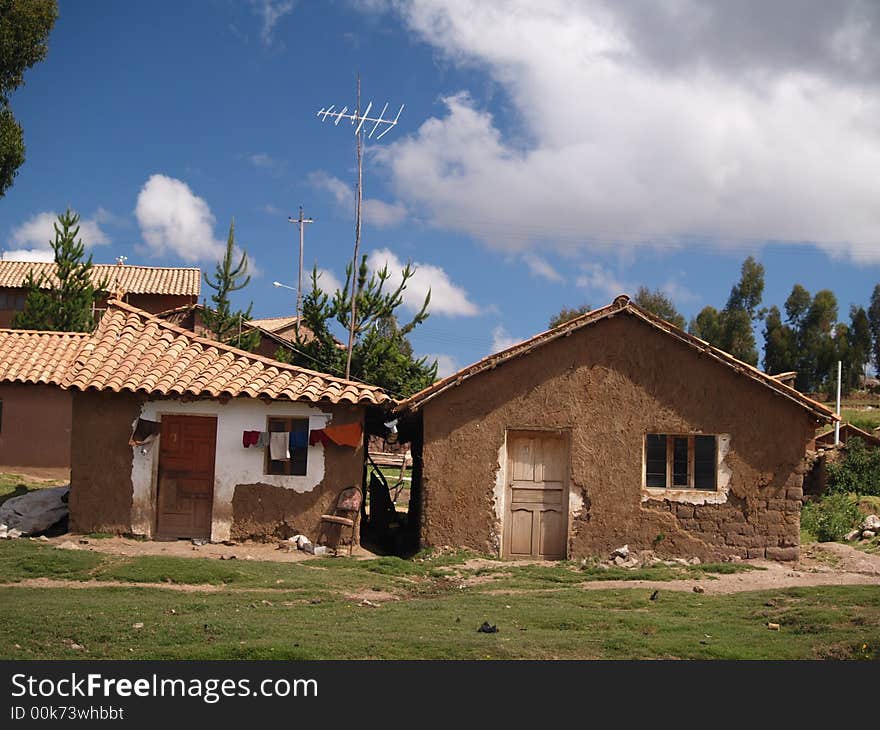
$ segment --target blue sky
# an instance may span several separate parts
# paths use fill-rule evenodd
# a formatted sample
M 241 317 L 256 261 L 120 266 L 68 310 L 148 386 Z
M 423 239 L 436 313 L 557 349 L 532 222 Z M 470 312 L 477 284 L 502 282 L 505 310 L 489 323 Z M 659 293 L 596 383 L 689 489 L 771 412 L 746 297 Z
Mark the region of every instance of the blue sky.
M 0 245 L 5 251 L 45 255 L 52 213 L 70 205 L 83 215 L 83 235 L 98 263 L 123 255 L 134 264 L 196 265 L 210 271 L 234 215 L 238 242 L 252 256 L 257 272 L 240 301 L 253 300 L 256 316 L 276 316 L 294 311 L 293 293 L 271 286 L 275 279 L 295 283 L 297 228 L 286 221 L 301 205 L 317 222 L 307 228 L 305 261 L 340 279 L 353 245 L 354 138 L 351 128 L 321 123 L 314 114 L 326 104 L 354 105 L 356 71 L 361 71 L 363 100 L 406 106 L 397 128 L 367 149 L 363 247 L 374 262 L 419 264 L 410 304 L 430 285 L 434 314 L 411 338 L 418 353 L 440 356 L 443 371 L 466 365 L 498 347 L 541 331 L 561 306 L 600 305 L 643 284 L 665 289 L 688 318 L 707 304 L 722 307 L 744 256 L 754 254 L 767 266 L 766 304 L 783 302 L 794 283 L 835 290 L 844 314 L 851 303 L 865 304 L 880 276 L 880 133 L 874 112 L 880 109 L 880 58 L 870 42 L 878 20 L 863 3 L 799 3 L 795 14 L 753 3 L 662 4 L 586 2 L 508 3 L 345 0 L 330 2 L 279 0 L 130 3 L 62 0 L 47 59 L 30 70 L 11 103 L 26 135 L 27 161 L 0 206 Z

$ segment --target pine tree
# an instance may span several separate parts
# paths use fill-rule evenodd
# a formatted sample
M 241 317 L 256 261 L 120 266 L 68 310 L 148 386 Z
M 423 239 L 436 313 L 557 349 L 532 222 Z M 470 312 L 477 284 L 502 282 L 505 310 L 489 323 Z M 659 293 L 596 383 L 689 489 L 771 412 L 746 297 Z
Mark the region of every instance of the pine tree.
M 403 269 L 400 283 L 392 289 L 387 288 L 392 277 L 387 267 L 370 274 L 365 255 L 357 271 L 357 302 L 351 374 L 355 379 L 381 387 L 394 396 L 407 396 L 430 385 L 436 378 L 438 363 L 415 357 L 407 336 L 417 326 L 427 319 L 430 300 L 430 291 L 426 296 L 421 308 L 409 322 L 401 327 L 395 314 L 403 300 L 403 292 L 415 271 L 409 263 Z M 303 299 L 302 323 L 312 332 L 307 336 L 304 330 L 296 335 L 296 353 L 290 358 L 294 364 L 338 376 L 344 374 L 347 351 L 332 334 L 333 324 L 347 338 L 350 320 L 351 288 L 353 284 L 352 267 L 348 264 L 344 286 L 331 294 L 321 289 L 317 267 L 312 271 L 312 289 Z
M 207 285 L 216 292 L 211 297 L 214 307 L 206 307 L 203 315 L 206 326 L 217 340 L 248 351 L 252 351 L 259 345 L 259 332 L 245 326 L 251 318 L 252 301 L 245 310 L 232 310 L 229 297 L 231 293 L 243 289 L 250 281 L 247 252 L 242 251 L 238 264 L 233 266 L 235 253 L 234 218 L 230 226 L 224 257 L 217 263 L 213 281 L 205 272 L 204 279 Z
M 55 276 L 47 278 L 42 275 L 36 279 L 31 272 L 25 282 L 27 292 L 24 309 L 13 318 L 13 327 L 23 329 L 81 332 L 91 331 L 94 326 L 93 310 L 95 301 L 108 286 L 106 281 L 95 284 L 92 275 L 93 264 L 91 255 L 83 262 L 85 247 L 81 240 L 76 240 L 79 233 L 79 215 L 68 208 L 65 213 L 59 215 L 58 222 L 54 224 L 55 240 L 51 244 L 54 254 Z

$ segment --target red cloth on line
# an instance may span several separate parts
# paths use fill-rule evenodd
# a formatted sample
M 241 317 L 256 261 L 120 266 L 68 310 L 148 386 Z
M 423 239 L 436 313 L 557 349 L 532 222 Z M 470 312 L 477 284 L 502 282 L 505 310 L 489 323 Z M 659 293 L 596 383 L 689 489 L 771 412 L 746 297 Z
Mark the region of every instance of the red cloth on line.
M 320 443 L 325 446 L 333 443 L 326 434 L 323 429 L 317 429 L 311 431 L 309 435 L 309 445 L 313 446 Z
M 258 441 L 260 435 L 260 431 L 253 431 L 249 430 L 243 432 L 243 436 L 242 443 L 245 448 L 256 445 Z
M 328 426 L 323 430 L 331 440 L 338 445 L 344 446 L 348 446 L 356 448 L 362 444 L 363 438 L 363 431 L 360 423 L 351 423 L 342 425 L 332 426 Z

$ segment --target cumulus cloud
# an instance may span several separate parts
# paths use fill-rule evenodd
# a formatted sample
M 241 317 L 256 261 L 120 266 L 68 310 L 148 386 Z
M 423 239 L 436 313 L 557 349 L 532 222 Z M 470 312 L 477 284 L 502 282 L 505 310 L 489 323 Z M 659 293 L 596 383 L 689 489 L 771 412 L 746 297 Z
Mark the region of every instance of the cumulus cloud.
M 273 41 L 272 35 L 276 26 L 281 19 L 292 12 L 294 5 L 293 0 L 251 0 L 251 4 L 253 11 L 257 14 L 261 21 L 260 37 L 263 44 L 268 47 L 272 45 Z
M 194 194 L 187 184 L 180 180 L 159 174 L 154 174 L 145 183 L 138 196 L 135 212 L 145 244 L 151 254 L 161 256 L 171 253 L 188 262 L 217 259 L 222 256 L 226 244 L 214 237 L 215 218 L 205 200 Z
M 490 354 L 504 350 L 520 342 L 521 340 L 511 336 L 510 335 L 503 326 L 499 325 L 493 329 L 492 336 L 492 342 Z
M 380 200 L 365 198 L 363 202 L 363 220 L 364 224 L 382 228 L 396 225 L 402 222 L 407 214 L 406 208 L 400 203 L 390 204 Z M 343 210 L 353 215 L 355 208 L 355 193 L 353 188 L 342 180 L 323 171 L 315 171 L 309 175 L 309 183 L 320 190 L 330 193 L 334 198 L 338 206 Z
M 2 256 L 4 260 L 45 261 L 54 261 L 54 256 L 50 245 L 56 239 L 54 226 L 58 218 L 58 212 L 46 211 L 36 214 L 12 230 L 9 240 L 9 245 L 14 247 L 3 252 Z M 92 217 L 80 219 L 78 239 L 87 247 L 110 244 L 111 240 L 101 227 L 102 223 L 111 222 L 115 217 L 103 208 L 99 208 Z
M 322 291 L 326 293 L 332 293 L 338 290 L 342 289 L 342 282 L 337 278 L 333 272 L 327 269 L 319 268 L 318 271 L 318 284 Z M 311 286 L 310 281 L 308 286 Z
M 390 5 L 408 27 L 451 63 L 484 69 L 508 97 L 501 120 L 463 91 L 444 97 L 445 112 L 424 122 L 414 134 L 377 149 L 376 158 L 387 167 L 399 199 L 439 227 L 464 232 L 500 250 L 523 252 L 541 245 L 571 252 L 591 248 L 671 247 L 695 239 L 720 247 L 743 247 L 766 241 L 814 243 L 833 254 L 880 262 L 880 124 L 880 47 L 876 43 L 880 5 L 858 1 L 694 2 L 643 3 L 632 0 L 551 0 L 538 4 L 520 0 L 505 2 L 401 0 Z
M 403 294 L 403 306 L 414 313 L 419 310 L 428 291 L 432 291 L 429 313 L 450 316 L 473 316 L 479 313 L 478 307 L 470 301 L 465 290 L 453 283 L 445 271 L 440 267 L 423 263 L 414 263 L 415 274 L 408 281 Z M 394 253 L 387 249 L 380 249 L 370 253 L 368 257 L 368 265 L 373 272 L 387 266 L 392 275 L 388 282 L 396 286 L 401 280 L 401 273 L 405 265 Z

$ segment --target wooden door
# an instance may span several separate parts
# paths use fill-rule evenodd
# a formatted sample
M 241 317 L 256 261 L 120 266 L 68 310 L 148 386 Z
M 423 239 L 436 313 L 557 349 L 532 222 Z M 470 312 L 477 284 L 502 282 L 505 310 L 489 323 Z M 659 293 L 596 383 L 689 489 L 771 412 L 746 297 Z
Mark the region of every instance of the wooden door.
M 560 435 L 550 434 L 513 432 L 508 434 L 508 480 L 506 522 L 504 526 L 504 556 L 509 558 L 564 559 L 566 555 L 567 524 L 568 518 L 567 495 L 568 453 L 566 441 Z
M 216 444 L 216 419 L 212 417 L 166 415 L 162 417 L 158 477 L 157 536 L 167 538 L 201 538 L 210 539 L 213 497 Z

